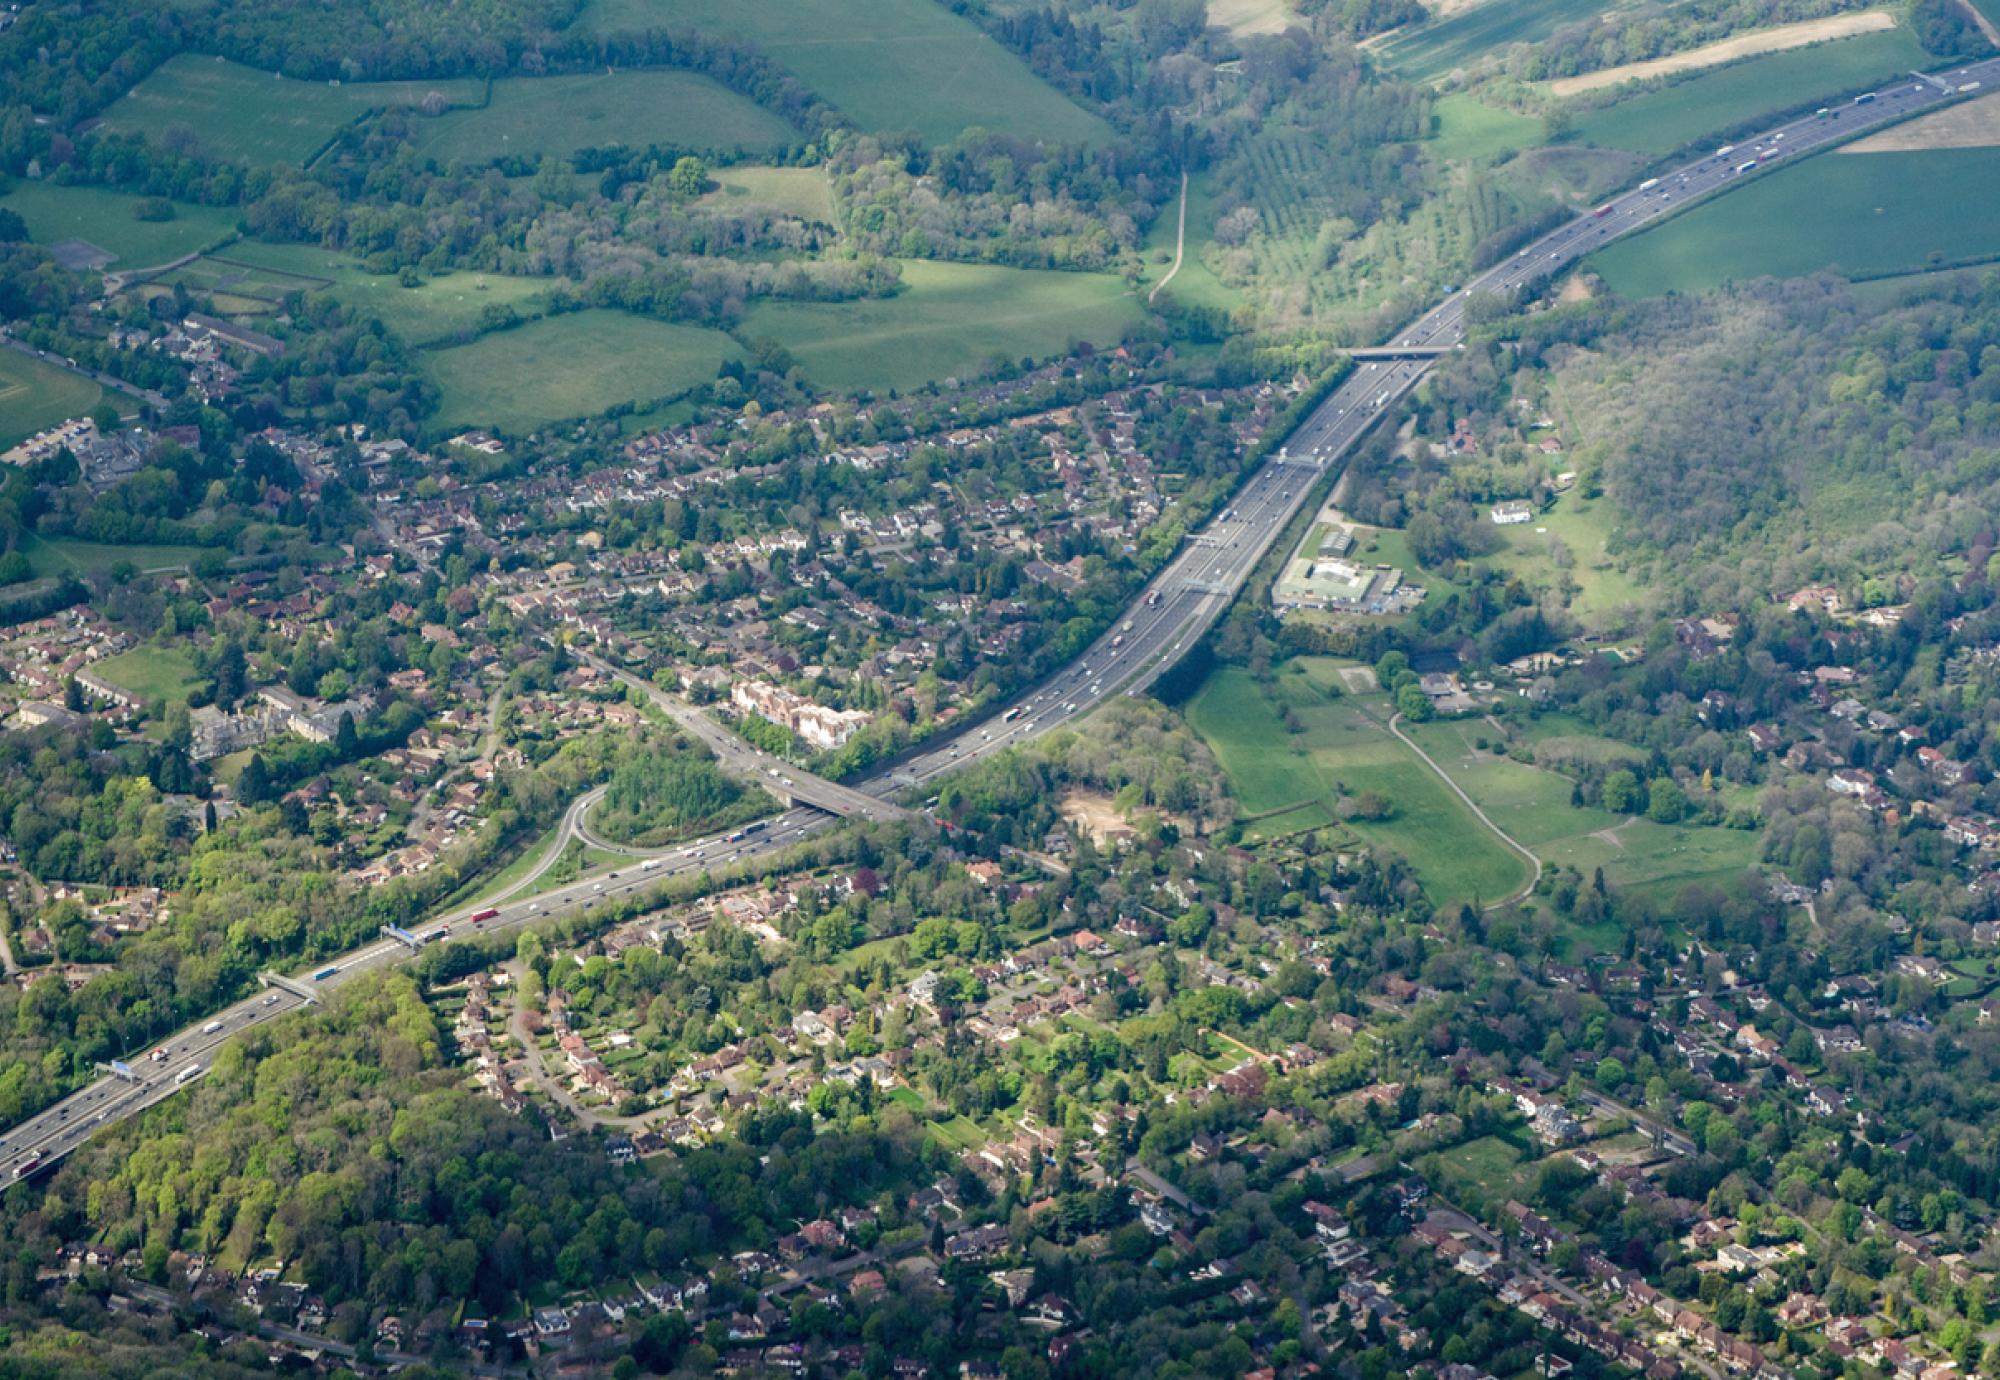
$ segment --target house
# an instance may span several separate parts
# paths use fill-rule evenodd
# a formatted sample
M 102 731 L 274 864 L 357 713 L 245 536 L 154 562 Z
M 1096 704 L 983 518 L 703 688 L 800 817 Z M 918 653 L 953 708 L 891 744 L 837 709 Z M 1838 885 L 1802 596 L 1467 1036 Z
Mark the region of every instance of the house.
M 1852 797 L 1863 797 L 1876 787 L 1876 779 L 1873 773 L 1865 769 L 1855 768 L 1843 768 L 1830 773 L 1826 788 L 1836 794 Z
M 1533 517 L 1533 507 L 1527 500 L 1510 500 L 1495 505 L 1490 512 L 1491 521 L 1496 525 L 1514 525 L 1528 522 Z

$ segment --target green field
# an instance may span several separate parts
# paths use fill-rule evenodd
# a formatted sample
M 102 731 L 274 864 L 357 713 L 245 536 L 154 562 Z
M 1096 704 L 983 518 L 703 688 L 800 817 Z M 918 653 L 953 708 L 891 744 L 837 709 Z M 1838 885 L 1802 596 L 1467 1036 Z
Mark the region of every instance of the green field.
M 459 332 L 475 329 L 480 312 L 492 305 L 512 306 L 524 317 L 540 313 L 547 290 L 561 280 L 461 271 L 426 277 L 417 288 L 404 288 L 395 277 L 373 274 L 340 253 L 315 246 L 268 244 L 247 239 L 229 247 L 224 257 L 231 263 L 255 266 L 316 281 L 347 307 L 375 318 L 409 343 L 419 345 L 441 341 Z
M 1428 147 L 1433 156 L 1446 162 L 1491 160 L 1542 143 L 1543 122 L 1530 116 L 1486 104 L 1469 95 L 1455 93 L 1440 97 L 1433 108 L 1437 126 Z
M 834 389 L 907 389 L 936 379 L 978 371 L 991 358 L 1050 357 L 1085 339 L 1098 347 L 1116 346 L 1139 317 L 1141 303 L 1116 276 L 908 260 L 902 264 L 903 291 L 891 298 L 829 303 L 763 302 L 749 311 L 738 333 L 745 339 L 773 339 L 791 351 L 814 382 Z
M 111 106 L 100 129 L 178 141 L 183 136 L 209 157 L 260 164 L 305 162 L 344 125 L 374 109 L 417 105 L 434 90 L 453 106 L 477 104 L 483 97 L 484 83 L 471 78 L 405 82 L 324 83 L 295 80 L 215 58 L 183 53 L 172 57 Z
M 1521 1151 L 1507 1142 L 1491 1135 L 1462 1144 L 1440 1154 L 1440 1163 L 1447 1182 L 1441 1186 L 1448 1196 L 1470 1188 L 1489 1204 L 1497 1205 L 1507 1200 L 1527 1197 L 1534 1180 L 1533 1167 L 1524 1164 Z
M 1385 821 L 1355 821 L 1348 826 L 1362 838 L 1398 853 L 1411 865 L 1435 903 L 1497 899 L 1512 892 L 1527 880 L 1526 864 L 1487 830 L 1437 776 L 1387 731 L 1388 708 L 1382 695 L 1328 700 L 1306 669 L 1292 663 L 1281 673 L 1274 694 L 1303 722 L 1304 732 L 1290 735 L 1282 724 L 1280 706 L 1240 668 L 1224 667 L 1212 674 L 1187 709 L 1188 720 L 1215 753 L 1246 813 L 1260 813 L 1304 800 L 1318 800 L 1322 817 L 1338 793 L 1380 792 L 1394 802 L 1395 814 Z M 1304 810 L 1286 817 L 1291 827 L 1306 827 L 1311 821 Z
M 1624 611 L 1642 606 L 1646 592 L 1630 574 L 1619 570 L 1607 548 L 1620 522 L 1609 498 L 1584 499 L 1574 490 L 1560 497 L 1555 508 L 1528 523 L 1500 528 L 1503 548 L 1490 558 L 1492 563 L 1527 580 L 1532 586 L 1555 588 L 1566 579 L 1575 585 L 1568 607 L 1575 616 L 1592 629 L 1614 628 L 1626 622 Z M 1557 565 L 1558 552 L 1567 549 L 1570 562 L 1566 570 Z
M 557 421 L 596 415 L 619 403 L 655 399 L 679 393 L 714 377 L 721 364 L 739 353 L 734 342 L 718 331 L 648 319 L 607 310 L 589 310 L 546 319 L 428 355 L 429 371 L 444 396 L 434 425 L 446 430 L 485 425 L 520 434 Z
M 1109 127 L 1036 77 L 1023 62 L 970 22 L 931 0 L 818 0 L 810 5 L 764 0 L 590 0 L 576 28 L 597 33 L 657 28 L 693 29 L 758 48 L 791 71 L 864 130 L 914 132 L 929 142 L 949 142 L 969 128 L 1057 142 L 1102 142 L 1110 137 Z
M 1456 68 L 1470 66 L 1487 57 L 1503 55 L 1508 45 L 1544 39 L 1564 25 L 1584 21 L 1612 7 L 1603 0 L 1489 0 L 1450 18 L 1397 33 L 1376 48 L 1375 56 L 1405 77 L 1422 82 L 1443 76 Z
M 188 654 L 180 648 L 144 646 L 99 661 L 91 668 L 104 679 L 151 700 L 180 702 L 204 682 Z
M 1477 748 L 1476 738 L 1497 736 L 1490 725 L 1477 720 L 1405 725 L 1405 731 L 1482 809 L 1546 862 L 1576 868 L 1587 877 L 1599 866 L 1612 886 L 1670 895 L 1688 882 L 1732 883 L 1755 863 L 1760 837 L 1755 831 L 1654 823 L 1644 819 L 1628 819 L 1597 808 L 1572 805 L 1570 778 Z M 1622 746 L 1599 738 L 1609 756 Z M 1579 735 L 1566 733 L 1552 740 L 1573 743 Z
M 1190 180 L 1184 262 L 1161 297 L 1162 306 L 1169 297 L 1188 306 L 1232 310 L 1242 305 L 1241 295 L 1226 283 L 1203 261 L 1203 250 L 1211 243 L 1218 212 L 1213 195 L 1211 176 L 1205 172 L 1194 175 Z M 1145 264 L 1147 292 L 1163 277 L 1171 266 L 1178 228 L 1178 202 L 1170 200 L 1148 229 L 1142 252 Z
M 1899 27 L 1805 48 L 1769 54 L 1713 70 L 1674 84 L 1638 91 L 1601 108 L 1578 112 L 1573 123 L 1576 137 L 1588 143 L 1646 154 L 1665 154 L 1719 132 L 1740 127 L 1761 114 L 1792 109 L 1841 93 L 1873 86 L 1882 79 L 1932 65 L 1909 31 Z
M 701 197 L 698 204 L 718 211 L 739 212 L 753 211 L 794 216 L 809 222 L 836 224 L 836 208 L 827 175 L 823 167 L 796 167 L 741 165 L 716 169 L 710 176 L 717 187 Z
M 20 541 L 20 548 L 28 557 L 35 574 L 42 577 L 103 572 L 127 561 L 143 571 L 186 567 L 207 548 L 190 546 L 160 545 L 119 545 L 64 538 L 47 538 L 29 533 Z
M 45 363 L 11 348 L 0 348 L 0 449 L 10 447 L 50 426 L 91 413 L 107 396 L 96 382 L 63 368 Z M 119 397 L 121 405 L 130 402 Z
M 458 110 L 415 124 L 415 151 L 439 162 L 483 163 L 510 155 L 566 157 L 582 148 L 619 146 L 637 150 L 653 145 L 728 152 L 781 146 L 798 139 L 798 132 L 780 118 L 704 75 L 684 71 L 636 70 L 573 76 L 504 79 L 495 82 L 490 106 Z
M 1726 282 L 1765 276 L 1798 276 L 1833 267 L 1850 276 L 1872 277 L 2000 256 L 2000 148 L 1822 155 L 1761 178 L 1753 184 L 1595 254 L 1590 263 L 1616 291 L 1636 297 L 1707 290 Z
M 219 241 L 234 232 L 236 217 L 234 209 L 175 204 L 173 219 L 161 222 L 140 221 L 132 213 L 143 199 L 91 187 L 59 185 L 47 181 L 18 183 L 0 201 L 0 206 L 21 214 L 34 241 L 45 246 L 69 240 L 81 240 L 114 256 L 107 267 L 146 267 L 165 263 Z

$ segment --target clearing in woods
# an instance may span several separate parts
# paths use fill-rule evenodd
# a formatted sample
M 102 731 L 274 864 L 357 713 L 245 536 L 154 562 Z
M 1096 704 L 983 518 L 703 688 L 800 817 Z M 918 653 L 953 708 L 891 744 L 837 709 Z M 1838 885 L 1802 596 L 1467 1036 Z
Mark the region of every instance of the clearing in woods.
M 795 216 L 807 222 L 834 225 L 838 221 L 829 179 L 824 168 L 740 165 L 713 169 L 709 177 L 716 186 L 701 197 L 699 204 L 721 211 L 736 212 L 750 211 Z
M 932 0 L 817 0 L 806 6 L 788 0 L 590 0 L 576 26 L 577 33 L 607 33 L 667 27 L 712 35 L 760 49 L 833 104 L 857 126 L 870 131 L 914 131 L 929 143 L 949 142 L 971 127 L 1029 139 L 1097 144 L 1110 140 L 1110 127 L 1041 80 L 1022 61 L 967 20 Z
M 482 108 L 453 111 L 412 125 L 416 152 L 442 163 L 483 163 L 510 156 L 566 158 L 581 149 L 617 146 L 636 150 L 655 145 L 688 150 L 728 152 L 777 148 L 800 138 L 798 132 L 782 119 L 708 77 L 691 72 L 648 69 L 584 75 L 502 79 L 494 83 L 491 102 Z
M 257 164 L 302 163 L 324 145 L 339 129 L 369 111 L 397 106 L 418 106 L 434 91 L 450 106 L 473 105 L 484 98 L 484 82 L 471 78 L 418 81 L 332 83 L 297 80 L 212 57 L 183 53 L 170 58 L 111 106 L 101 128 L 179 143 L 185 141 L 213 158 Z
M 1838 153 L 1853 154 L 1938 149 L 1973 148 L 2000 146 L 2000 90 L 1884 130 L 1841 148 Z
M 1880 9 L 1808 20 L 1739 34 L 1680 53 L 1551 81 L 1547 87 L 1555 96 L 1566 97 L 1626 82 L 1703 69 L 1754 55 L 1777 52 L 1894 28 L 1896 17 Z
M 1234 36 L 1264 35 L 1280 33 L 1300 21 L 1288 0 L 1208 0 L 1207 13 L 1210 25 L 1224 29 Z

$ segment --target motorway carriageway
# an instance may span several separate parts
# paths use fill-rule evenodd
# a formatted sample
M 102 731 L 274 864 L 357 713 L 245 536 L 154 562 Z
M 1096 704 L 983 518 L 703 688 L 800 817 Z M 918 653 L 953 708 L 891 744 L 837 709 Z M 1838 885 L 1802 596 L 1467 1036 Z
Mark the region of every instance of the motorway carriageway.
M 980 725 L 969 726 L 887 771 L 855 783 L 857 789 L 885 802 L 962 766 L 1073 722 L 1115 694 L 1138 694 L 1206 632 L 1304 501 L 1319 473 L 1395 407 L 1431 366 L 1427 359 L 1362 364 L 1320 404 L 1243 484 L 1228 507 L 1184 547 L 1115 625 L 1072 664 Z M 1409 346 L 1457 345 L 1464 336 L 1466 302 L 1474 294 L 1510 294 L 1703 197 L 1722 193 L 1770 168 L 2000 81 L 2000 57 L 1933 75 L 1911 75 L 1860 99 L 1848 98 L 1685 163 L 1571 220 L 1455 290 L 1388 343 Z M 200 1026 L 181 1031 L 130 1064 L 130 1077 L 108 1076 L 0 1135 L 0 1190 L 51 1165 L 107 1121 L 123 1119 L 201 1078 L 221 1044 L 238 1031 L 292 1012 L 307 1003 L 296 991 L 332 991 L 357 976 L 407 959 L 414 951 L 399 940 L 386 938 L 231 1006 Z M 668 877 L 732 868 L 798 843 L 836 817 L 800 806 L 771 818 L 753 833 L 706 839 L 662 856 L 597 870 L 536 898 L 505 904 L 475 927 L 470 907 L 418 927 L 422 942 L 446 942 L 469 934 L 504 931 L 634 894 Z

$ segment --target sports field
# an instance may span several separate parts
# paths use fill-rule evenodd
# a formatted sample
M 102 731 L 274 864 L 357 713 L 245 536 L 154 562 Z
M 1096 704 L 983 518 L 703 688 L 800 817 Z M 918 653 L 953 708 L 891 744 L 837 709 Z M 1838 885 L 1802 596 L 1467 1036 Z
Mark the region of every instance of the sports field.
M 0 206 L 20 213 L 34 241 L 46 247 L 78 240 L 112 255 L 105 267 L 132 268 L 160 265 L 223 239 L 235 230 L 236 210 L 175 203 L 172 219 L 156 222 L 138 220 L 133 213 L 143 199 L 93 187 L 63 186 L 47 181 L 19 182 L 0 200 Z
M 325 290 L 350 309 L 373 316 L 408 343 L 418 345 L 442 342 L 458 333 L 475 329 L 480 314 L 490 306 L 510 306 L 523 316 L 539 314 L 547 291 L 560 280 L 463 271 L 425 277 L 417 288 L 405 288 L 396 277 L 368 273 L 351 259 L 322 247 L 243 240 L 229 247 L 224 257 L 233 263 L 271 270 L 274 284 L 288 283 L 287 274 L 316 291 Z
M 1603 0 L 1492 0 L 1444 19 L 1395 34 L 1373 50 L 1377 58 L 1407 78 L 1422 81 L 1432 80 L 1488 57 L 1500 57 L 1511 43 L 1533 42 L 1548 37 L 1564 25 L 1584 21 L 1610 8 Z
M 1245 813 L 1261 813 L 1306 800 L 1319 800 L 1319 820 L 1303 809 L 1281 817 L 1293 829 L 1324 821 L 1337 795 L 1378 792 L 1394 803 L 1394 814 L 1387 820 L 1350 822 L 1353 832 L 1404 857 L 1436 904 L 1499 899 L 1527 881 L 1527 864 L 1489 832 L 1430 769 L 1385 729 L 1390 712 L 1384 696 L 1328 699 L 1308 672 L 1296 662 L 1286 666 L 1269 694 L 1241 669 L 1227 666 L 1213 673 L 1186 709 L 1189 720 L 1216 754 Z M 1289 733 L 1280 714 L 1288 707 L 1305 731 Z
M 739 354 L 736 344 L 722 332 L 602 310 L 589 310 L 533 322 L 465 345 L 428 352 L 428 369 L 444 396 L 434 424 L 444 430 L 483 425 L 521 434 L 558 421 L 598 414 L 618 403 L 650 400 L 677 394 L 714 377 L 722 362 Z
M 566 157 L 582 148 L 620 146 L 634 150 L 653 146 L 732 152 L 781 146 L 800 137 L 785 121 L 704 75 L 683 71 L 638 70 L 571 76 L 507 79 L 494 82 L 491 104 L 482 108 L 458 110 L 414 124 L 415 151 L 440 162 L 484 163 L 510 155 Z
M 1111 137 L 1108 126 L 1035 76 L 1023 62 L 969 22 L 933 0 L 817 0 L 805 6 L 785 0 L 590 0 L 576 27 L 582 32 L 615 32 L 652 28 L 690 28 L 756 47 L 787 68 L 864 130 L 913 132 L 930 142 L 948 142 L 974 125 L 994 132 L 1059 142 L 1101 142 Z
M 0 348 L 0 449 L 8 448 L 49 427 L 72 418 L 88 415 L 106 397 L 103 389 L 93 381 L 10 348 Z M 115 399 L 123 404 L 129 400 Z
M 936 379 L 975 372 L 990 358 L 1043 358 L 1065 351 L 1073 341 L 1086 340 L 1099 347 L 1116 346 L 1140 315 L 1140 302 L 1116 276 L 908 260 L 902 264 L 903 290 L 895 297 L 832 303 L 765 302 L 751 309 L 737 333 L 744 340 L 769 338 L 788 348 L 815 383 L 835 389 L 908 389 Z
M 1664 154 L 1749 122 L 1761 114 L 1793 109 L 1836 93 L 1870 87 L 1883 79 L 1932 64 L 1907 29 L 1899 27 L 1826 44 L 1762 56 L 1666 86 L 1635 93 L 1601 108 L 1578 112 L 1574 122 L 1575 135 L 1583 142 L 1645 154 Z
M 1833 268 L 1851 276 L 1880 276 L 2000 256 L 2000 149 L 1984 148 L 1819 156 L 1778 172 L 1592 256 L 1591 264 L 1617 292 L 1635 296 L 1702 291 L 1729 281 L 1765 276 L 1796 276 Z
M 207 156 L 256 164 L 303 163 L 344 125 L 370 110 L 419 104 L 434 90 L 452 106 L 476 104 L 483 96 L 484 84 L 473 78 L 407 82 L 327 83 L 300 81 L 212 57 L 178 53 L 111 105 L 100 128 L 171 140 L 185 136 Z
M 44 538 L 36 534 L 27 534 L 21 539 L 20 548 L 29 559 L 34 573 L 39 577 L 105 572 L 122 563 L 129 563 L 143 571 L 186 567 L 207 549 L 193 546 L 157 545 L 120 545 L 65 538 Z

